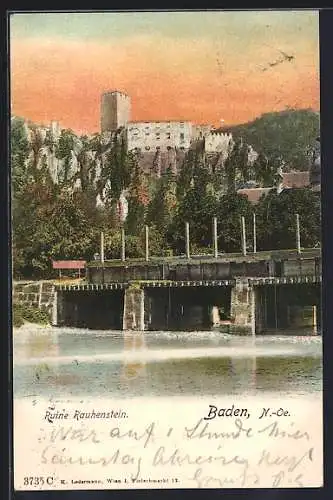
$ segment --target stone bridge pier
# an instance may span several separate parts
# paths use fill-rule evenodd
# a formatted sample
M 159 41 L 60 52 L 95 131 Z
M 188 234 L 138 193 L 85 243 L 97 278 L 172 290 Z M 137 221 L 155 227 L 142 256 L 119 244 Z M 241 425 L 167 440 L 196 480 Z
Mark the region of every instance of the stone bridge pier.
M 231 294 L 230 315 L 233 321 L 229 328 L 230 333 L 245 334 L 243 335 L 255 334 L 256 328 L 256 291 L 254 287 L 249 284 L 249 280 L 246 278 L 237 278 L 234 285 L 231 290 Z
M 144 320 L 145 312 L 145 293 L 144 289 L 137 287 L 131 286 L 125 290 L 124 299 L 123 322 L 123 330 L 142 331 L 145 329 L 145 324 Z
M 143 280 L 124 283 L 89 284 L 59 287 L 54 296 L 52 324 L 59 326 L 66 326 L 129 331 L 170 331 L 184 331 L 213 330 L 239 335 L 265 334 L 271 331 L 301 331 L 308 330 L 312 335 L 321 330 L 321 281 L 315 276 L 281 277 L 268 277 L 236 276 L 232 279 L 199 281 L 179 281 Z

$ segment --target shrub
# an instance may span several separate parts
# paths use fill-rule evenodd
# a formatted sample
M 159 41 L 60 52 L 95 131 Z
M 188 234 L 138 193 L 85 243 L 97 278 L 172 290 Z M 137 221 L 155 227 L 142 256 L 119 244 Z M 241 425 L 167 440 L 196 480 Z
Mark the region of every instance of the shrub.
M 43 310 L 41 310 L 36 307 L 31 306 L 27 306 L 20 304 L 13 304 L 13 327 L 20 327 L 26 321 L 31 323 L 40 324 L 49 324 L 49 316 L 47 312 Z

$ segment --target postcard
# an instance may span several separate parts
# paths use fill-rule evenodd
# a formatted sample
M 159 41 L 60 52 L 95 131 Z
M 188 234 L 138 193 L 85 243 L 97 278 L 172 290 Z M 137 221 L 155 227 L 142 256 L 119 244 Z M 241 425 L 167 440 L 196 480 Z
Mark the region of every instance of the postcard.
M 321 197 L 319 60 L 319 14 L 317 10 L 199 11 L 10 12 L 10 129 L 11 151 L 13 366 L 13 445 L 15 490 L 101 490 L 207 488 L 298 488 L 323 487 Z

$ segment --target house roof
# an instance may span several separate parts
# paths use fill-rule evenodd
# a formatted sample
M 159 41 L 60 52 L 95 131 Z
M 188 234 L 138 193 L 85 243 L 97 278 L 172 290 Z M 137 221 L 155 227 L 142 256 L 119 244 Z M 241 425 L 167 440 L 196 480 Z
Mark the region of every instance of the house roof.
M 294 172 L 282 173 L 282 182 L 283 188 L 303 188 L 309 186 L 310 182 L 310 172 L 308 171 L 296 171 L 298 172 Z
M 257 204 L 262 196 L 267 194 L 271 191 L 272 187 L 267 187 L 269 188 L 246 188 L 237 190 L 237 194 L 244 195 L 246 196 L 251 203 L 256 204 Z

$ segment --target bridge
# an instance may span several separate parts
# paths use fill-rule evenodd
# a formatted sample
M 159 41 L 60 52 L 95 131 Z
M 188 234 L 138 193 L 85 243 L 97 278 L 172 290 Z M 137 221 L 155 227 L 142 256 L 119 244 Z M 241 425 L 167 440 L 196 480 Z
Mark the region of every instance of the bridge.
M 143 259 L 97 260 L 88 263 L 86 281 L 82 283 L 57 285 L 52 324 L 103 329 L 146 330 L 198 330 L 215 328 L 220 331 L 241 334 L 257 334 L 272 330 L 283 329 L 307 328 L 315 334 L 320 328 L 321 286 L 321 250 L 315 249 L 281 250 L 243 254 L 228 254 L 170 257 L 166 258 L 152 257 Z

